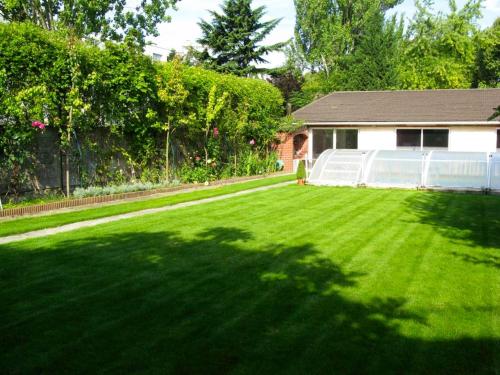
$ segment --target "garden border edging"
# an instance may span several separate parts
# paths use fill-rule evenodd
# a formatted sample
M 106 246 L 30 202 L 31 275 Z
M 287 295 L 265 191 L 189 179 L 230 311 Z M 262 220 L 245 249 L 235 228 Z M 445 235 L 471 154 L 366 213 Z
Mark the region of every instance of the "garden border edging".
M 236 183 L 287 175 L 288 173 L 281 172 L 266 175 L 246 176 L 214 181 L 208 185 L 200 184 L 182 184 L 177 186 L 154 189 L 150 190 L 124 193 L 91 197 L 73 199 L 69 199 L 48 203 L 23 207 L 12 208 L 0 210 L 0 218 L 13 217 L 36 214 L 60 209 L 85 206 L 99 203 L 103 203 L 150 196 L 163 193 L 168 193 L 180 191 L 188 189 L 195 190 L 216 186 L 221 186 Z

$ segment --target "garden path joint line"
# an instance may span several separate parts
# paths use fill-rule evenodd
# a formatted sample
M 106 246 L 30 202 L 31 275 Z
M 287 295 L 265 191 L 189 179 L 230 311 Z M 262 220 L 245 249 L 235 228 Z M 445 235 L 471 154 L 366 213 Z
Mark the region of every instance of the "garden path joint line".
M 239 196 L 250 194 L 255 192 L 264 191 L 287 185 L 294 183 L 294 181 L 291 181 L 268 186 L 261 187 L 209 198 L 181 203 L 164 207 L 149 209 L 123 214 L 97 219 L 89 220 L 65 225 L 57 227 L 34 231 L 21 234 L 8 236 L 0 238 L 0 245 L 30 239 L 38 238 L 67 232 L 83 228 L 98 226 L 99 225 L 142 216 L 152 214 L 175 210 L 177 209 L 199 205 L 207 203 L 219 201 Z

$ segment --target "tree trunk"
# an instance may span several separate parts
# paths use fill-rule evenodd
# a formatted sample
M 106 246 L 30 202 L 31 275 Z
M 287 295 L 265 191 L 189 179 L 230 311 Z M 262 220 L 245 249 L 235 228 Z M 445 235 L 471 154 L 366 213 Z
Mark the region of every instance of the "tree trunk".
M 324 66 L 327 77 L 328 79 L 330 75 L 330 70 L 328 64 L 324 55 L 322 54 L 321 53 L 321 58 Z
M 165 173 L 166 181 L 168 184 L 169 180 L 169 154 L 170 134 L 170 124 L 167 131 L 166 143 L 165 148 L 166 155 L 165 156 Z
M 73 112 L 73 107 L 71 106 L 69 114 L 69 122 L 67 130 L 67 141 L 65 157 L 65 170 L 66 192 L 66 197 L 69 198 L 70 196 L 70 161 L 71 139 L 72 118 Z
M 208 169 L 208 140 L 210 125 L 207 125 L 207 127 L 205 133 L 205 144 L 204 148 L 205 154 L 205 161 L 207 171 Z

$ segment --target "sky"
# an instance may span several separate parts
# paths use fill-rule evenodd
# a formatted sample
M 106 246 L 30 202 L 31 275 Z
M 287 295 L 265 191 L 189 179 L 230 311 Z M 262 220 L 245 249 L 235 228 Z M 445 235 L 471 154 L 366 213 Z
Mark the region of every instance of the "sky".
M 169 50 L 174 49 L 182 52 L 185 46 L 194 45 L 200 36 L 200 29 L 197 23 L 201 19 L 210 20 L 209 10 L 219 11 L 222 0 L 181 0 L 177 5 L 178 10 L 169 12 L 172 18 L 172 22 L 159 25 L 160 37 L 150 39 L 156 46 L 157 53 L 167 54 Z M 267 10 L 266 19 L 282 18 L 282 20 L 265 41 L 267 45 L 291 39 L 294 35 L 295 15 L 293 0 L 253 0 L 254 7 L 264 5 Z M 500 0 L 483 0 L 483 17 L 479 22 L 481 29 L 490 26 L 496 18 L 500 16 Z M 405 0 L 402 4 L 392 10 L 392 13 L 404 14 L 405 19 L 412 17 L 415 11 L 414 0 Z M 267 56 L 268 63 L 266 67 L 273 67 L 281 65 L 285 59 L 283 53 L 274 53 Z M 448 11 L 448 0 L 434 0 L 434 7 L 435 11 Z M 456 0 L 459 7 L 462 7 L 466 0 Z

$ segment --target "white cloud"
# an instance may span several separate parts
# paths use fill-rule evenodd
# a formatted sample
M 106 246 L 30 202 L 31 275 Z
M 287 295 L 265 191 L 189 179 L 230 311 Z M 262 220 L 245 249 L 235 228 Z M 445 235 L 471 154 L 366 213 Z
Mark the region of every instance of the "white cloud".
M 487 11 L 489 11 L 498 12 L 496 16 L 500 15 L 500 0 L 487 0 L 484 2 L 484 6 Z

